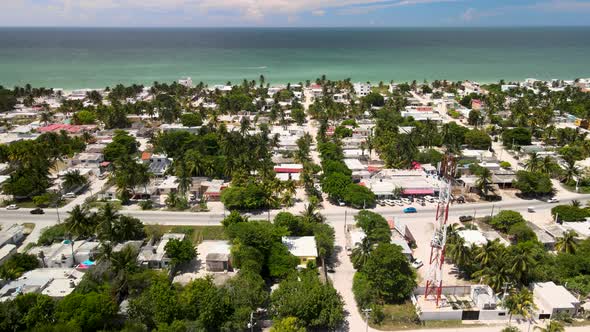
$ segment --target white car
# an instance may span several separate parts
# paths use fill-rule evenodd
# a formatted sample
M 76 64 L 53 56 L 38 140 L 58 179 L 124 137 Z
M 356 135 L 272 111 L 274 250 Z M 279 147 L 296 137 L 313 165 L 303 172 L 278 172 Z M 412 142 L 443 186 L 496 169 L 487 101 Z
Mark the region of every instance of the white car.
M 406 204 L 411 204 L 412 201 L 410 199 L 406 198 L 401 198 L 401 201 Z
M 12 205 L 9 205 L 5 208 L 8 210 L 16 210 L 20 208 L 15 204 L 10 204 Z
M 425 197 L 424 195 L 424 200 L 428 202 L 433 203 L 434 201 L 434 197 L 430 196 L 431 195 L 426 195 Z
M 394 206 L 395 205 L 395 201 L 390 199 L 386 199 L 385 201 L 385 205 L 386 204 L 390 206 Z
M 391 205 L 403 206 L 403 202 L 400 200 L 393 200 L 392 202 L 393 204 Z
M 413 268 L 418 269 L 424 265 L 422 261 L 419 259 L 414 259 L 411 263 L 411 264 Z
M 72 192 L 68 192 L 70 193 L 66 193 L 65 195 L 62 196 L 65 198 L 74 198 L 77 196 Z
M 545 201 L 548 203 L 558 203 L 559 201 L 558 199 L 554 198 L 550 198 Z

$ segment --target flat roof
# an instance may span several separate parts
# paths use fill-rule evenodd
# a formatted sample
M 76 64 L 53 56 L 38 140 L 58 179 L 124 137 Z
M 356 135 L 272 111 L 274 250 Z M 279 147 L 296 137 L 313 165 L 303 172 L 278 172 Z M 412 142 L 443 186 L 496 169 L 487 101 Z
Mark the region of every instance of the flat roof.
M 544 300 L 548 303 L 554 308 L 574 308 L 574 304 L 579 304 L 580 302 L 577 298 L 572 295 L 565 287 L 558 285 L 551 281 L 547 282 L 533 284 L 534 295 Z
M 315 238 L 314 236 L 290 237 L 284 236 L 286 237 L 282 237 L 282 242 L 289 250 L 294 256 L 299 257 L 317 257 L 317 248 Z
M 488 242 L 487 238 L 483 235 L 483 233 L 477 230 L 462 230 L 457 232 L 457 234 L 465 240 L 465 245 L 468 246 L 474 245 L 479 246 L 486 244 Z

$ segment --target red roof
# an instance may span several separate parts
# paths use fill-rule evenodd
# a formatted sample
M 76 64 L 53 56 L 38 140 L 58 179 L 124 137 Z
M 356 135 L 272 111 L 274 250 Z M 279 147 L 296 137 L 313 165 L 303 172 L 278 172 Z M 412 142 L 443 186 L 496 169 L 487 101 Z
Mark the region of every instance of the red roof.
M 144 151 L 141 156 L 141 160 L 149 160 L 152 155 L 150 152 Z
M 59 124 L 49 124 L 51 125 L 44 126 L 37 129 L 38 131 L 42 133 L 51 132 L 59 132 L 63 130 L 68 132 L 71 133 L 78 133 L 85 130 L 91 130 L 96 128 L 96 126 L 92 125 L 79 125 Z
M 99 164 L 101 167 L 106 167 L 110 165 L 110 162 L 108 161 L 104 161 Z
M 430 195 L 434 194 L 434 190 L 432 189 L 404 189 L 403 192 L 404 195 Z
M 311 87 L 313 89 L 322 89 L 322 86 L 318 84 L 311 84 L 310 88 Z

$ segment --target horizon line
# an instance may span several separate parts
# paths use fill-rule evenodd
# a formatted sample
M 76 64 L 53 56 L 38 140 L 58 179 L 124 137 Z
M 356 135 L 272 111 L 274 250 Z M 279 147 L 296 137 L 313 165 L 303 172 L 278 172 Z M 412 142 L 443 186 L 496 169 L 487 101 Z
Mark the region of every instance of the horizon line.
M 434 25 L 430 26 L 426 25 L 422 26 L 377 26 L 373 25 L 345 26 L 238 26 L 150 26 L 60 26 L 56 25 L 38 26 L 6 26 L 0 25 L 0 29 L 348 29 L 352 28 L 357 29 L 380 29 L 395 28 L 399 29 L 410 28 L 419 28 L 430 29 L 434 28 L 445 29 L 453 29 L 457 28 L 466 29 L 495 28 L 503 29 L 510 28 L 590 28 L 590 24 L 585 25 L 476 25 L 470 26 L 460 25 L 438 26 Z

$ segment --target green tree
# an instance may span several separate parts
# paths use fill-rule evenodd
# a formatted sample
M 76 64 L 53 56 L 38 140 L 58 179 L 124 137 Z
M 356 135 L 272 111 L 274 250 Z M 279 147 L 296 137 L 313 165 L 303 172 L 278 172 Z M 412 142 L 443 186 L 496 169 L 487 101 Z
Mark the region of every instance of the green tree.
M 518 315 L 528 319 L 532 314 L 534 309 L 536 309 L 534 302 L 532 293 L 528 289 L 524 288 L 518 292 L 514 292 L 505 298 L 505 306 L 508 310 L 509 316 L 509 325 L 513 315 Z
M 69 233 L 79 237 L 86 237 L 90 236 L 94 234 L 96 230 L 97 224 L 96 218 L 94 216 L 90 215 L 88 209 L 79 205 L 75 205 L 69 213 L 68 211 L 69 216 L 65 219 L 65 223 L 68 234 Z
M 272 326 L 270 331 L 273 332 L 306 332 L 305 328 L 299 326 L 297 318 L 293 317 L 286 317 L 284 318 L 273 322 L 273 326 Z
M 197 253 L 196 249 L 192 243 L 188 238 L 183 239 L 185 240 L 172 239 L 167 242 L 165 248 L 166 256 L 170 258 L 173 266 L 176 266 L 190 261 L 196 257 Z
M 509 210 L 501 210 L 497 215 L 493 217 L 490 221 L 491 226 L 495 229 L 500 230 L 505 233 L 514 225 L 520 223 L 526 223 L 525 219 L 524 219 L 520 213 L 515 211 Z
M 296 267 L 299 263 L 299 259 L 291 254 L 285 245 L 281 243 L 276 242 L 272 245 L 268 259 L 268 263 L 269 273 L 271 277 L 276 278 L 283 278 L 294 272 Z
M 63 176 L 63 187 L 64 191 L 68 192 L 79 187 L 82 187 L 88 185 L 88 181 L 87 178 L 82 175 L 81 175 L 79 170 L 74 170 L 67 173 Z
M 526 196 L 530 196 L 547 195 L 553 193 L 554 189 L 549 176 L 539 172 L 518 171 L 516 175 L 516 180 L 513 181 L 513 185 L 515 188 L 520 190 L 522 194 Z
M 415 272 L 411 267 L 407 259 L 402 252 L 401 247 L 388 243 L 380 243 L 371 253 L 359 273 L 365 274 L 368 281 L 375 290 L 378 299 L 383 303 L 401 303 L 407 300 L 416 286 L 415 276 Z
M 465 143 L 471 148 L 475 149 L 486 150 L 490 148 L 492 141 L 489 135 L 485 131 L 479 130 L 473 130 L 468 131 L 470 132 L 465 133 Z
M 343 200 L 347 203 L 354 207 L 358 208 L 362 208 L 371 207 L 375 205 L 375 196 L 373 192 L 369 189 L 363 186 L 356 184 L 348 184 L 343 193 Z
M 118 309 L 116 304 L 108 294 L 92 292 L 86 294 L 72 293 L 60 301 L 57 305 L 55 316 L 56 321 L 63 323 L 68 323 L 80 327 L 82 331 L 95 331 L 109 328 L 113 322 Z
M 577 244 L 576 240 L 577 234 L 575 231 L 571 230 L 564 233 L 562 237 L 558 237 L 556 243 L 555 247 L 558 252 L 569 254 L 576 254 Z
M 278 288 L 271 295 L 270 311 L 274 319 L 278 320 L 290 317 L 295 317 L 299 323 L 301 327 L 320 330 L 333 330 L 339 327 L 344 320 L 343 300 L 334 288 L 329 284 L 323 284 L 319 279 L 315 271 L 304 271 L 298 274 L 294 274 L 280 283 Z

